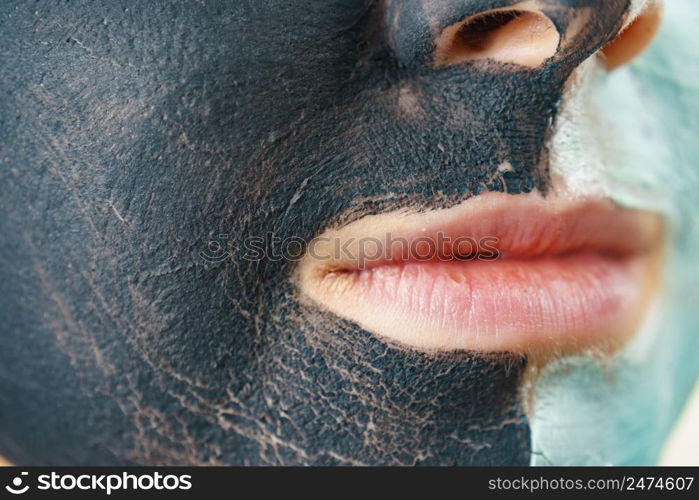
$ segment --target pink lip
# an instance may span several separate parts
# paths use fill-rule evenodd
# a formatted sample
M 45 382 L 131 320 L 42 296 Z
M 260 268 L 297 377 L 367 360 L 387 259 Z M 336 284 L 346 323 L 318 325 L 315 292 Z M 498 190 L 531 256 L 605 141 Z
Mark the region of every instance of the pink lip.
M 391 214 L 368 217 L 326 235 L 329 239 L 372 236 L 380 240 L 388 232 L 394 240 L 399 237 L 409 241 L 427 237 L 437 241 L 440 234 L 451 240 L 465 236 L 477 241 L 487 237 L 496 238 L 499 257 L 494 260 L 456 260 L 448 243 L 428 260 L 403 255 L 394 248 L 363 266 L 346 258 L 321 259 L 308 257 L 300 264 L 300 288 L 318 304 L 380 336 L 414 348 L 443 350 L 512 351 L 567 351 L 584 349 L 594 345 L 618 345 L 634 333 L 655 286 L 663 232 L 661 218 L 649 213 L 622 209 L 608 201 L 547 200 L 537 195 L 512 196 L 491 194 L 471 199 L 452 209 L 415 214 Z

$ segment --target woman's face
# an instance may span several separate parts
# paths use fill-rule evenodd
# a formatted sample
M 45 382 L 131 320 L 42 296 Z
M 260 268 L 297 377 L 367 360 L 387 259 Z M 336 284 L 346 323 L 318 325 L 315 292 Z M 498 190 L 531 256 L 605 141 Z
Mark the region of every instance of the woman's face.
M 645 47 L 660 18 L 646 0 L 337 0 L 270 2 L 135 2 L 129 6 L 40 2 L 26 12 L 5 8 L 2 16 L 13 19 L 0 35 L 5 57 L 2 115 L 11 125 L 0 134 L 2 173 L 1 309 L 4 320 L 0 342 L 0 453 L 21 464 L 529 464 L 542 449 L 554 460 L 645 461 L 657 450 L 652 442 L 638 454 L 590 457 L 563 433 L 553 447 L 541 436 L 543 429 L 561 431 L 567 414 L 591 415 L 599 432 L 613 434 L 619 419 L 601 411 L 620 387 L 634 387 L 654 358 L 624 365 L 661 294 L 670 216 L 635 194 L 643 176 L 623 175 L 618 147 L 610 148 L 608 117 L 595 100 L 597 82 Z M 624 369 L 618 387 L 597 374 L 600 363 Z M 597 390 L 591 401 L 577 401 L 576 396 Z

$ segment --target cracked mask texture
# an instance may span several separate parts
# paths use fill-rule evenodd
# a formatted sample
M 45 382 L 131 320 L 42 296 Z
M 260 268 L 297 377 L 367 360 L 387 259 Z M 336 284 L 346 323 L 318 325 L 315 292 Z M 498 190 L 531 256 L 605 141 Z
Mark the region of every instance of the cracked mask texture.
M 628 7 L 628 0 L 545 0 L 543 8 L 563 34 L 583 12 L 593 13 L 582 30 L 567 39 L 558 54 L 536 71 L 484 61 L 436 70 L 431 61 L 434 36 L 447 25 L 482 9 L 515 4 L 511 1 L 403 1 L 326 0 L 289 2 L 25 2 L 2 4 L 0 108 L 1 181 L 0 304 L 0 452 L 19 464 L 528 464 L 530 459 L 529 429 L 517 397 L 526 360 L 514 355 L 426 354 L 392 346 L 299 300 L 289 278 L 294 266 L 284 261 L 246 262 L 237 241 L 270 233 L 309 239 L 324 229 L 368 214 L 403 208 L 443 207 L 489 190 L 523 193 L 549 187 L 546 147 L 566 80 L 575 68 L 618 32 Z M 207 263 L 198 253 L 224 232 L 229 258 Z M 513 168 L 497 172 L 503 161 Z

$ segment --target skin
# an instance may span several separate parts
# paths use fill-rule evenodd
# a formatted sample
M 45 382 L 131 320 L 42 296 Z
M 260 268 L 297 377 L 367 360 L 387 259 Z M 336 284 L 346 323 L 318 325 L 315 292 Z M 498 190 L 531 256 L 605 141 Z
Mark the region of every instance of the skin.
M 441 66 L 435 63 L 436 39 L 444 29 L 476 13 L 517 2 L 476 0 L 304 2 L 106 3 L 42 1 L 19 7 L 3 4 L 0 63 L 2 67 L 0 118 L 13 126 L 0 129 L 0 294 L 0 452 L 16 463 L 29 465 L 194 464 L 329 464 L 524 465 L 530 462 L 530 430 L 518 396 L 528 359 L 512 353 L 420 352 L 388 344 L 352 323 L 302 301 L 292 281 L 295 264 L 284 261 L 246 262 L 236 241 L 269 233 L 310 239 L 327 228 L 398 209 L 444 208 L 489 191 L 521 194 L 552 189 L 546 146 L 571 72 L 619 33 L 629 8 L 628 0 L 541 1 L 539 6 L 560 32 L 571 34 L 555 54 L 533 69 L 485 60 Z M 497 176 L 497 167 L 507 160 L 513 169 Z M 202 259 L 202 250 L 227 258 Z M 214 239 L 224 250 L 206 247 Z M 588 22 L 576 24 L 585 10 Z

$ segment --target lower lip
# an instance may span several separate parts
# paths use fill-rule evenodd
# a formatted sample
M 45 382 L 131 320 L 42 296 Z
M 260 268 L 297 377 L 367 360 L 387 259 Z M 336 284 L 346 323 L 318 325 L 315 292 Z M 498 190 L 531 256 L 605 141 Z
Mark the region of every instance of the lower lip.
M 326 302 L 342 301 L 341 306 L 365 328 L 416 348 L 489 351 L 510 350 L 532 351 L 540 347 L 550 350 L 553 344 L 559 350 L 577 349 L 600 341 L 623 338 L 642 302 L 646 285 L 651 279 L 649 258 L 640 256 L 617 257 L 591 252 L 563 256 L 462 262 L 457 261 L 390 264 L 369 269 L 330 273 L 324 277 L 322 287 L 327 291 Z

